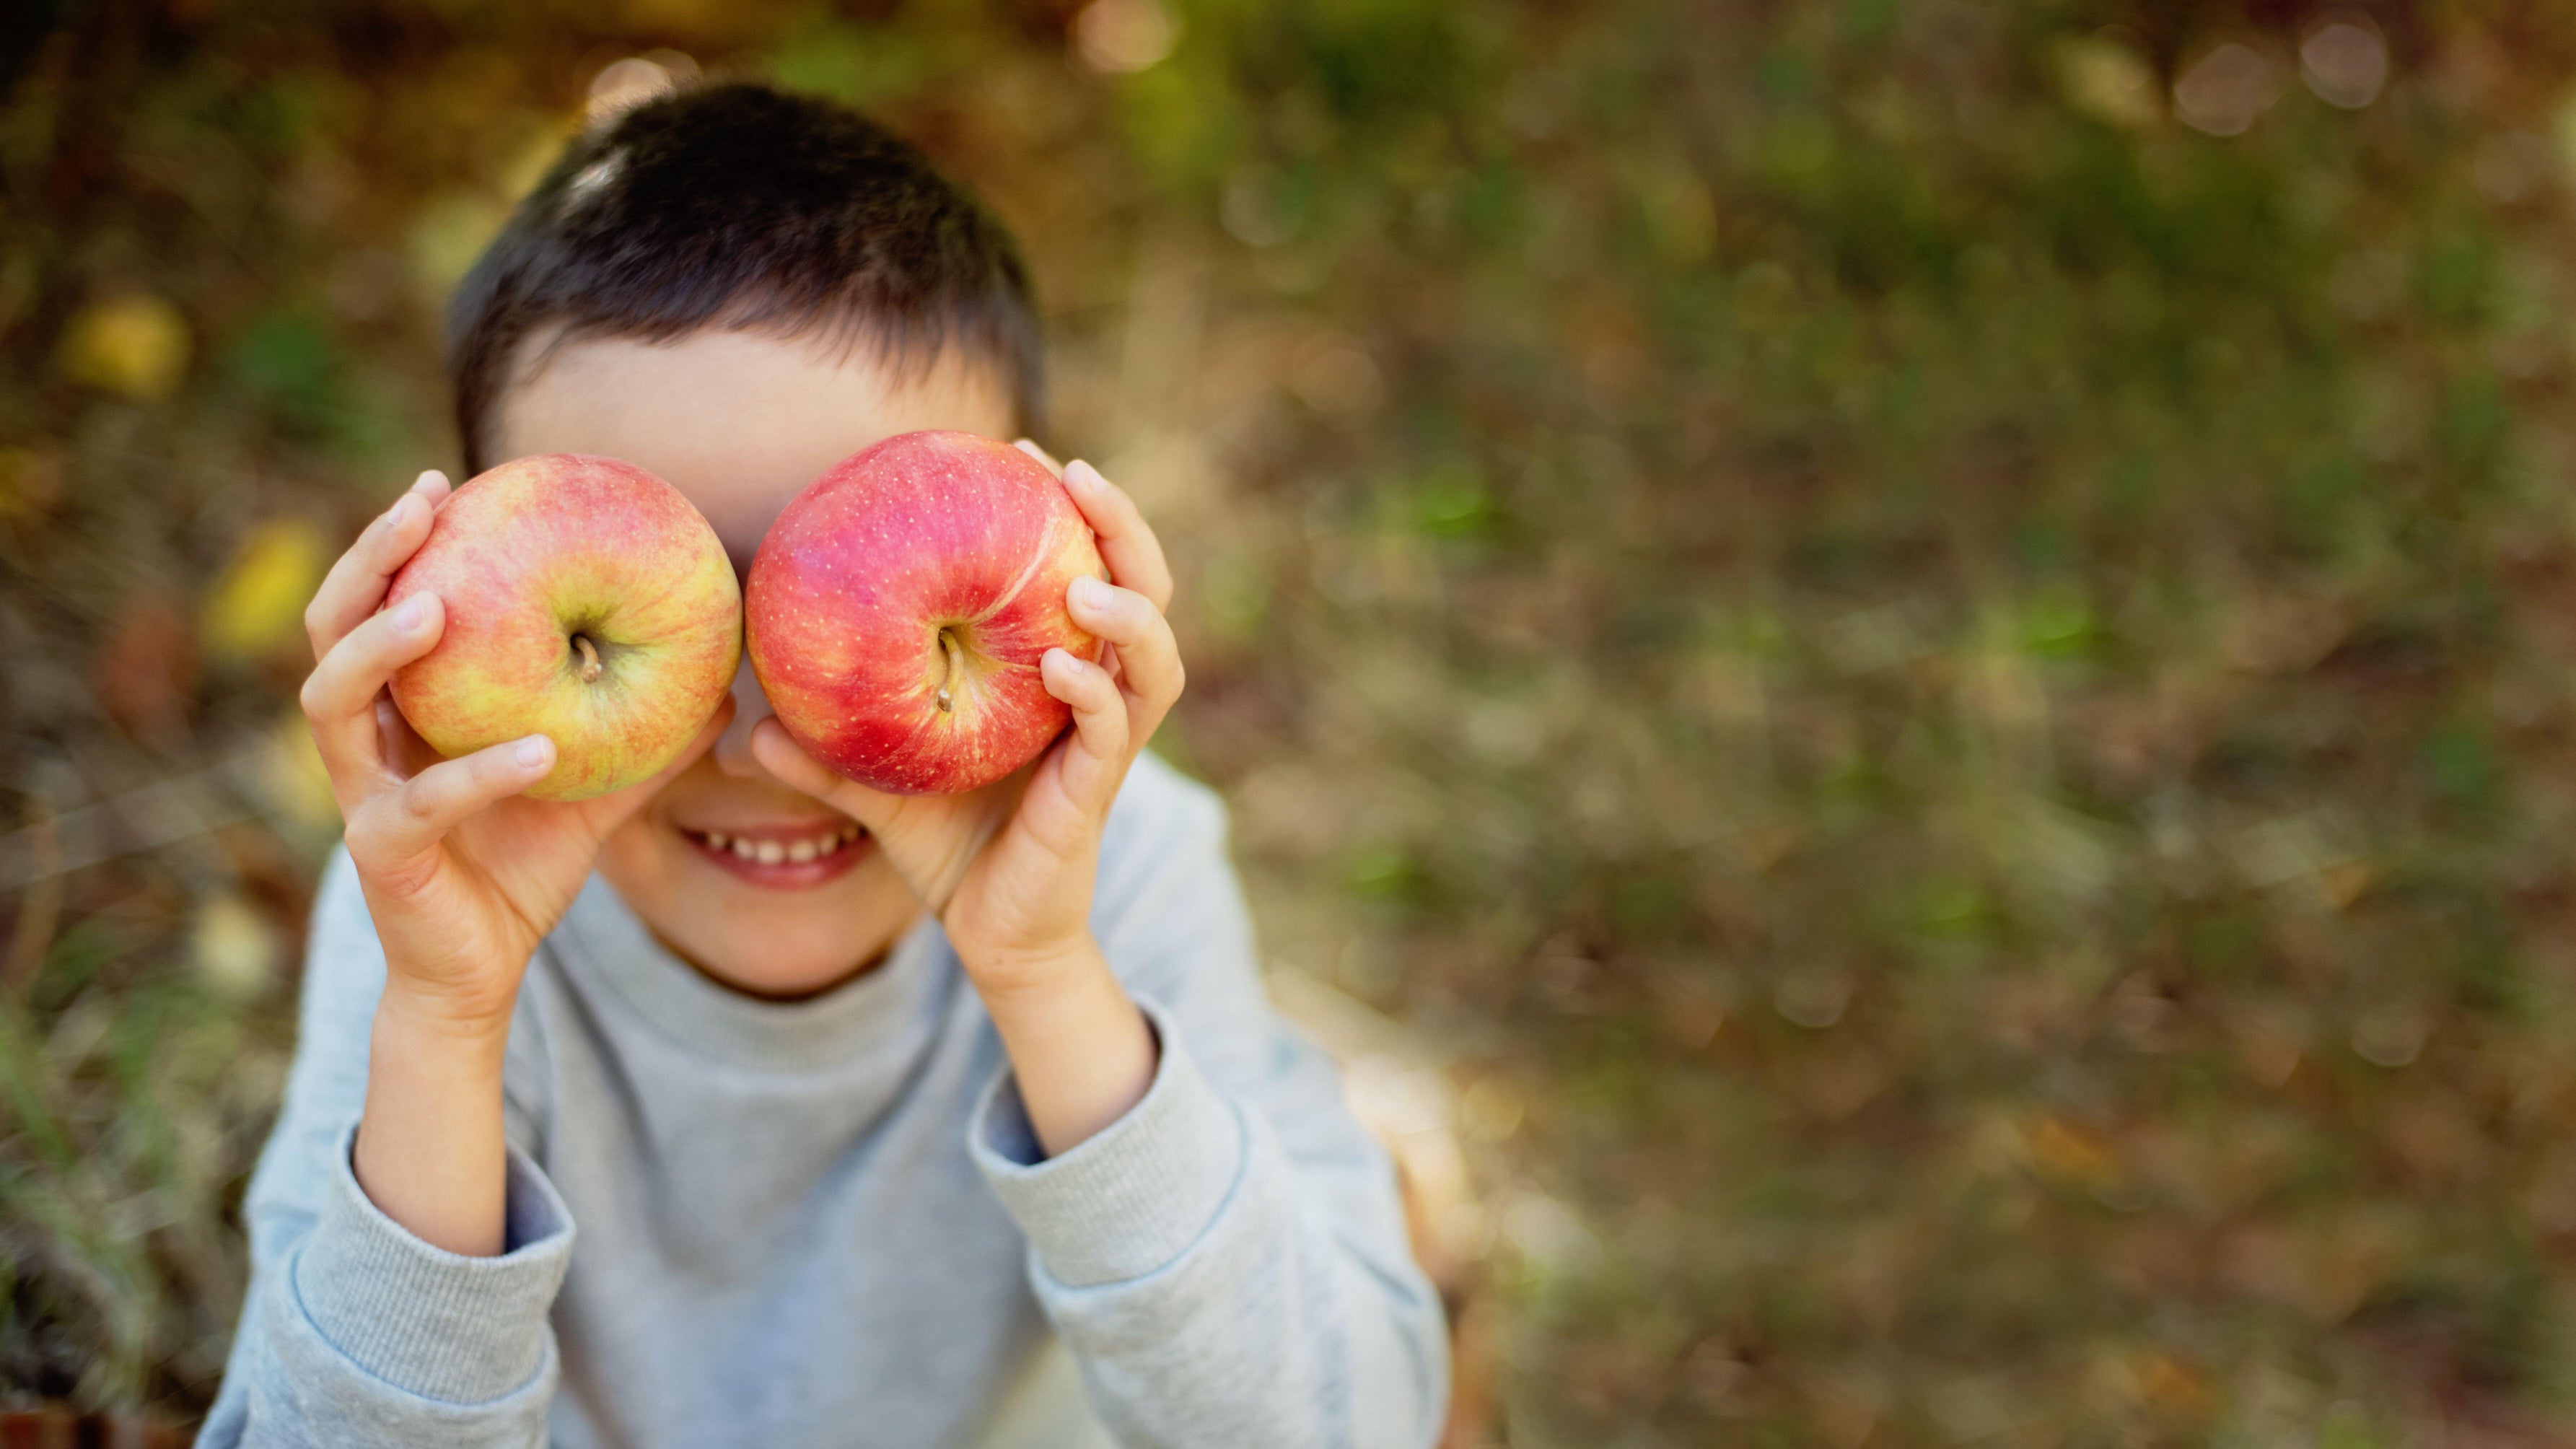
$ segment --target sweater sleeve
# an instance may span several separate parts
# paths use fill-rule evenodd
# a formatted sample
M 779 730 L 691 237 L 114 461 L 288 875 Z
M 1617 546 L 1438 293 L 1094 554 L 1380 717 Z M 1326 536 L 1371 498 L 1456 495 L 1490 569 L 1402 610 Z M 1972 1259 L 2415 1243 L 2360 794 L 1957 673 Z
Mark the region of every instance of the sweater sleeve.
M 521 1446 L 542 1444 L 559 1367 L 547 1314 L 567 1266 L 573 1227 L 561 1199 L 527 1153 L 529 1116 L 510 1102 L 505 1253 L 492 1259 L 459 1256 L 426 1244 L 379 1211 L 356 1183 L 349 1153 L 364 1099 L 369 1036 L 386 966 L 353 871 L 344 853 L 333 860 L 317 900 L 299 1013 L 299 1042 L 282 1109 L 252 1180 L 243 1209 L 252 1248 L 252 1274 L 221 1391 L 198 1440 L 201 1449 L 318 1444 Z
M 1121 799 L 1133 819 L 1128 847 L 1105 860 L 1095 932 L 1157 1032 L 1161 1058 L 1145 1098 L 1118 1121 L 1059 1158 L 1043 1158 L 1007 1071 L 988 1088 L 973 1117 L 971 1147 L 983 1172 L 1028 1239 L 1033 1291 L 1080 1363 L 1094 1410 L 1124 1445 L 1430 1446 L 1440 1434 L 1448 1385 L 1442 1305 L 1410 1254 L 1393 1167 L 1382 1147 L 1346 1107 L 1332 1060 L 1275 1016 L 1259 984 L 1247 911 L 1225 851 L 1222 807 L 1148 757 L 1138 768 L 1162 776 Z

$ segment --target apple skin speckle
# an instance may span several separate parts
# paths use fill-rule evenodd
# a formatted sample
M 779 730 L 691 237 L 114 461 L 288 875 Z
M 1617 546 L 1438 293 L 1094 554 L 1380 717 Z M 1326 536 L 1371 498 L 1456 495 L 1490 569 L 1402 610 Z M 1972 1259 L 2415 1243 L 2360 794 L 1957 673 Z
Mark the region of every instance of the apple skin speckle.
M 438 646 L 395 674 L 391 688 L 398 709 L 430 746 L 450 758 L 541 732 L 555 741 L 558 764 L 527 794 L 556 801 L 586 799 L 651 777 L 687 746 L 729 691 L 741 650 L 741 592 L 720 540 L 692 503 L 663 480 L 619 459 L 555 453 L 508 461 L 463 484 L 438 510 L 430 537 L 391 581 L 386 607 L 425 590 L 439 597 L 447 620 Z M 578 634 L 601 661 L 595 678 L 585 679 Z
M 785 508 L 761 544 L 745 592 L 746 631 L 753 667 L 778 718 L 800 745 L 837 772 L 879 790 L 908 794 L 963 792 L 995 782 L 1035 758 L 1070 722 L 1070 709 L 1047 693 L 1037 666 L 1050 647 L 1096 660 L 1100 642 L 1072 621 L 1065 592 L 1076 576 L 1108 577 L 1093 534 L 1058 478 L 1016 447 L 962 432 L 924 431 L 887 438 L 834 467 Z

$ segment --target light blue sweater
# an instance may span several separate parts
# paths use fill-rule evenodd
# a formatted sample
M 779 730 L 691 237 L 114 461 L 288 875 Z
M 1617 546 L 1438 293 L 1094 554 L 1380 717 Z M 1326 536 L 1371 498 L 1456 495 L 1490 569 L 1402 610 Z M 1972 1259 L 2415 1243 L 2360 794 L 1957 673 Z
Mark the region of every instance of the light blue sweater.
M 508 1250 L 497 1258 L 460 1258 L 420 1242 L 372 1206 L 349 1167 L 384 961 L 347 858 L 335 859 L 317 902 L 293 1076 L 246 1202 L 255 1268 L 226 1379 L 201 1445 L 897 1446 L 986 1445 L 1268 1446 L 1427 1446 L 1438 1434 L 1448 1377 L 1441 1306 L 1410 1257 L 1389 1159 L 1344 1106 L 1331 1061 L 1276 1018 L 1263 997 L 1218 803 L 1150 756 L 1140 761 L 1114 810 L 1103 852 L 1093 930 L 1160 1037 L 1160 1067 L 1146 1097 L 1122 1119 L 1059 1159 L 1041 1159 L 992 1026 L 936 923 L 923 922 L 876 971 L 811 1003 L 769 1004 L 722 990 L 665 951 L 597 878 L 531 961 L 508 1042 Z

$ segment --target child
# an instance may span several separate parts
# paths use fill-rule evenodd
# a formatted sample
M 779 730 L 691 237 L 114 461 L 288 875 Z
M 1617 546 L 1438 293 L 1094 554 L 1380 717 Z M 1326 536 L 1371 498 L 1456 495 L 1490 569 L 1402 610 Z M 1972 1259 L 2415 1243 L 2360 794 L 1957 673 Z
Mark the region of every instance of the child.
M 571 806 L 519 797 L 553 762 L 542 736 L 438 763 L 391 711 L 385 680 L 440 637 L 439 601 L 380 613 L 388 578 L 425 539 L 448 483 L 427 473 L 338 561 L 307 614 L 318 662 L 302 696 L 348 826 L 317 903 L 294 1074 L 247 1200 L 255 1273 L 206 1445 L 1077 1445 L 1427 1445 L 1439 1433 L 1446 1379 L 1441 1307 L 1409 1256 L 1389 1161 L 1343 1106 L 1332 1066 L 1269 1011 L 1214 798 L 1141 751 L 1182 685 L 1160 546 L 1124 494 L 1078 462 L 1061 471 L 1116 581 L 1071 590 L 1073 616 L 1114 647 L 1102 666 L 1053 652 L 1042 675 L 1076 722 L 1029 773 L 974 796 L 891 798 L 839 779 L 802 754 L 772 719 L 749 672 L 682 761 L 640 786 Z M 574 144 L 469 277 L 453 306 L 452 362 L 467 469 L 544 451 L 610 454 L 650 469 L 693 499 L 745 571 L 771 518 L 831 463 L 885 436 L 931 427 L 1010 437 L 1036 415 L 1039 347 L 1025 276 L 1009 238 L 909 148 L 851 114 L 749 85 L 666 96 Z

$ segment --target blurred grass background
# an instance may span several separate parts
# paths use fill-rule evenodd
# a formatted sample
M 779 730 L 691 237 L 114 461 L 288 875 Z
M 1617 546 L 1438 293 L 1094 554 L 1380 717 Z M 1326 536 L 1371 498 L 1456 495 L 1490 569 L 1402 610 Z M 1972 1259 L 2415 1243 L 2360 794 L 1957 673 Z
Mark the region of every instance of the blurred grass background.
M 1283 999 L 1368 1041 L 1356 1085 L 1446 1187 L 1430 1250 L 1459 1266 L 1472 1385 L 1460 1444 L 2525 1445 L 2576 1443 L 2576 687 L 2576 499 L 2570 499 L 2576 11 L 2520 1 L 1618 0 L 1581 6 L 1424 0 L 932 0 L 841 9 L 750 1 L 29 0 L 0 27 L 0 1102 L 0 1394 L 195 1413 L 211 1398 L 244 1273 L 233 1209 L 283 1078 L 301 910 L 336 823 L 298 740 L 299 611 L 320 564 L 419 467 L 454 463 L 435 351 L 440 298 L 589 103 L 673 73 L 757 74 L 870 107 L 983 192 L 1032 252 L 1055 341 L 1053 448 L 1097 459 L 1145 500 L 1179 563 L 1191 691 L 1162 748 L 1227 790 Z

